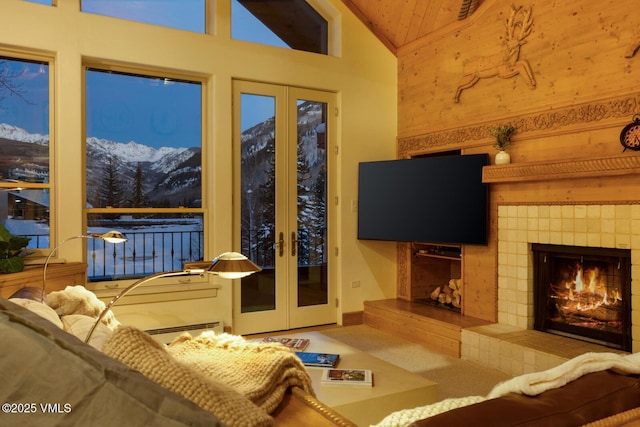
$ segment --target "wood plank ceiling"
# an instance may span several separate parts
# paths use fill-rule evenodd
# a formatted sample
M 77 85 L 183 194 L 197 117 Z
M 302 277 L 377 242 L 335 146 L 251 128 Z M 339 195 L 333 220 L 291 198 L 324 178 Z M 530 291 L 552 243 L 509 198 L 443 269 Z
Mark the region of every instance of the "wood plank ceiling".
M 467 18 L 477 7 L 482 0 L 341 0 L 395 55 L 399 48 L 457 20 Z

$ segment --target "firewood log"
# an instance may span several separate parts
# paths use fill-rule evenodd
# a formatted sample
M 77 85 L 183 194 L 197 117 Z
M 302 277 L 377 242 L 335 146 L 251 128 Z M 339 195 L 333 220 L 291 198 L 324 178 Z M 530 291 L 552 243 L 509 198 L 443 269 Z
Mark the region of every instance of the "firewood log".
M 454 307 L 459 308 L 461 308 L 461 295 L 457 294 L 459 295 L 454 296 L 453 300 L 451 303 Z

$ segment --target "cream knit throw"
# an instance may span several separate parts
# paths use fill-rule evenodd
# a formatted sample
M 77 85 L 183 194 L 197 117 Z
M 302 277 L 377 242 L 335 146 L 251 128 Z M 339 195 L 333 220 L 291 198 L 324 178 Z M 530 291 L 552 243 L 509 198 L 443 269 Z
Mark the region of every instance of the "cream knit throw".
M 152 339 L 148 334 L 133 327 L 119 327 L 106 341 L 103 348 L 104 353 L 137 370 L 153 381 L 170 390 L 181 395 L 214 414 L 225 424 L 231 426 L 242 426 L 253 427 L 272 426 L 274 421 L 265 411 L 254 404 L 247 398 L 230 387 L 202 374 L 187 366 L 175 360 L 164 347 Z M 235 366 L 241 370 L 242 366 Z
M 250 342 L 239 336 L 227 334 L 216 334 L 212 332 L 205 332 L 196 338 L 186 333 L 174 340 L 168 347 L 168 352 L 177 360 L 210 378 L 215 378 L 241 393 L 269 414 L 277 408 L 289 387 L 297 386 L 314 396 L 310 377 L 306 369 L 293 351 L 277 343 Z
M 468 397 L 452 398 L 447 399 L 428 405 L 415 408 L 396 411 L 390 414 L 377 424 L 371 427 L 405 427 L 416 421 L 431 417 L 450 410 L 467 406 L 484 401 L 487 398 L 480 396 L 466 396 Z

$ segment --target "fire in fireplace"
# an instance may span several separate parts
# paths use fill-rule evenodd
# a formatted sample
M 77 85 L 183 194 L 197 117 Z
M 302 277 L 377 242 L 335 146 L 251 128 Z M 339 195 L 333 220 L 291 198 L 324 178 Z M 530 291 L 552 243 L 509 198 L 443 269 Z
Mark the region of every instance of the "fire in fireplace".
M 627 351 L 631 350 L 631 250 L 538 244 L 532 244 L 534 259 L 534 329 L 542 331 L 567 336 Z

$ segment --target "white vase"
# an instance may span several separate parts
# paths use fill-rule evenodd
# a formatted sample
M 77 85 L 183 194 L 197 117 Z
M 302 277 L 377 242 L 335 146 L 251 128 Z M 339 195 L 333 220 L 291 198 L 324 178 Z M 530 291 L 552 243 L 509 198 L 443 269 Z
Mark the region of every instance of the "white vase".
M 502 165 L 509 164 L 510 162 L 510 156 L 506 151 L 502 150 L 496 154 L 495 159 L 495 165 Z

